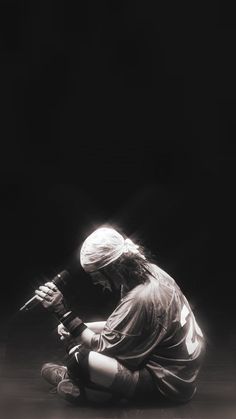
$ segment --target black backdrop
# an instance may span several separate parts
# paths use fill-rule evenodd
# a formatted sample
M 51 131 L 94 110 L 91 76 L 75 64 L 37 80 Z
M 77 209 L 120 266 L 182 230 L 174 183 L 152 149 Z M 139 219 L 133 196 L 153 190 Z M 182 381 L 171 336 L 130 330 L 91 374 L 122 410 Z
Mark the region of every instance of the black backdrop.
M 67 266 L 73 266 L 72 280 L 67 290 L 81 309 L 102 314 L 111 302 L 109 296 L 92 287 L 87 276 L 81 272 L 76 257 L 80 245 L 88 233 L 101 224 L 112 223 L 150 248 L 163 268 L 175 277 L 199 314 L 209 334 L 214 331 L 225 337 L 232 333 L 234 310 L 234 290 L 235 146 L 235 88 L 233 54 L 234 32 L 230 14 L 219 13 L 218 3 L 185 6 L 175 2 L 159 5 L 154 2 L 109 1 L 71 2 L 60 1 L 34 2 L 3 0 L 1 4 L 1 99 L 3 107 L 1 122 L 1 176 L 0 180 L 1 206 L 1 319 L 9 318 L 32 293 L 37 284 Z

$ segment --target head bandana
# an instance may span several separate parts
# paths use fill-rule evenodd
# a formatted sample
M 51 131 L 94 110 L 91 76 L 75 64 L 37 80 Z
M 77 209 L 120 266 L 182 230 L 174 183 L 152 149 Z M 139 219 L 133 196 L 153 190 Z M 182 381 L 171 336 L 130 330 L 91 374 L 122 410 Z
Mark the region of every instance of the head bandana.
M 90 235 L 86 239 L 83 244 L 80 253 L 80 258 L 81 266 L 88 272 L 92 272 L 102 268 L 119 258 L 123 253 L 127 253 L 140 254 L 141 257 L 145 259 L 144 255 L 141 255 L 138 249 L 139 246 L 135 245 L 130 239 L 124 239 L 122 235 L 112 228 L 103 227 L 96 230 Z

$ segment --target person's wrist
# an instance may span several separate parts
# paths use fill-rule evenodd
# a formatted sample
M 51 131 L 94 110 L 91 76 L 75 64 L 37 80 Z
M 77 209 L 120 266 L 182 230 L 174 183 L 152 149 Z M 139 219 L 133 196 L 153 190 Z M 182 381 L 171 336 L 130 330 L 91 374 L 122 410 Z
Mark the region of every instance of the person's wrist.
M 87 327 L 79 317 L 72 311 L 68 312 L 69 313 L 64 314 L 64 316 L 60 318 L 60 321 L 69 332 L 72 338 L 74 338 L 80 336 L 82 333 Z
M 51 307 L 51 311 L 59 318 L 60 321 L 69 311 L 69 310 L 66 306 L 62 300 L 61 302 Z

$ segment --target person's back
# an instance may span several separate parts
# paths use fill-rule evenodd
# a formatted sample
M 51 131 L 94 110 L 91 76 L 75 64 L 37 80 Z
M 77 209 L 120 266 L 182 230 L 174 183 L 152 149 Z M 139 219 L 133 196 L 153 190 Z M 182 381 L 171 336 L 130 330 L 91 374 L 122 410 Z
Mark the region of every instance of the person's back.
M 154 268 L 155 276 L 158 275 L 158 280 L 151 280 L 146 290 L 146 303 L 148 307 L 149 319 L 152 328 L 151 333 L 157 331 L 156 336 L 157 343 L 154 349 L 150 354 L 146 366 L 152 373 L 159 391 L 169 398 L 174 400 L 183 401 L 191 399 L 196 390 L 196 379 L 201 366 L 204 353 L 204 340 L 202 332 L 197 323 L 188 301 L 174 280 L 164 271 L 157 267 Z

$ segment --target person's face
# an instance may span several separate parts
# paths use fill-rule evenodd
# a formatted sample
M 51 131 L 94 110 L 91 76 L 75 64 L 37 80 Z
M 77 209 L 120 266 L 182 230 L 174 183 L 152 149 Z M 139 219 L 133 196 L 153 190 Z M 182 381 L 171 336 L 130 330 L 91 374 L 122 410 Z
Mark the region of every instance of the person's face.
M 90 273 L 92 280 L 92 281 L 94 285 L 98 285 L 102 286 L 104 290 L 107 289 L 110 291 L 112 291 L 111 284 L 109 280 L 103 273 L 99 271 L 95 271 L 95 272 Z
M 101 269 L 101 273 L 105 276 L 111 285 L 112 290 L 116 291 L 120 290 L 121 286 L 123 283 L 123 279 L 118 273 L 116 269 L 114 269 L 113 264 L 110 264 Z

